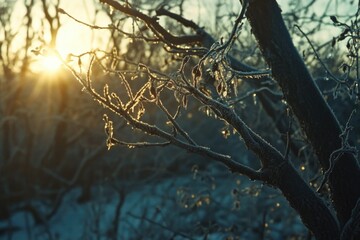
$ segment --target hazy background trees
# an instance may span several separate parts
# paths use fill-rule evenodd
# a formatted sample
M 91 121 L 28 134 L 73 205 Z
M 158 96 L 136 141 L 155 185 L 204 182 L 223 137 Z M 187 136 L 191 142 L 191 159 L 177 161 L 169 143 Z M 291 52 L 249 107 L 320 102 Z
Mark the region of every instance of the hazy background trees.
M 284 153 L 288 151 L 301 175 L 315 190 L 321 182 L 322 175 L 311 146 L 306 140 L 303 133 L 288 107 L 277 84 L 272 80 L 247 22 L 243 21 L 236 31 L 238 35 L 227 49 L 212 52 L 200 67 L 196 65 L 209 48 L 226 44 L 242 6 L 236 1 L 161 1 L 150 4 L 146 1 L 120 2 L 130 9 L 140 10 L 147 16 L 157 16 L 156 22 L 175 36 L 184 36 L 185 40 L 175 39 L 175 43 L 155 35 L 141 20 L 97 1 L 80 4 L 73 8 L 70 1 L 1 1 L 0 55 L 1 71 L 1 152 L 0 177 L 1 181 L 0 216 L 3 223 L 2 234 L 11 238 L 18 223 L 9 221 L 16 212 L 27 212 L 36 223 L 48 228 L 46 238 L 54 237 L 55 231 L 51 223 L 60 206 L 68 204 L 63 199 L 74 189 L 81 189 L 71 198 L 79 203 L 93 203 L 92 218 L 87 227 L 92 230 L 88 237 L 161 239 L 173 237 L 188 239 L 209 235 L 215 238 L 242 237 L 265 239 L 288 238 L 311 238 L 297 216 L 279 192 L 259 182 L 249 182 L 247 178 L 229 173 L 227 169 L 206 157 L 206 148 L 199 156 L 169 145 L 167 141 L 163 141 L 136 130 L 124 120 L 90 100 L 85 76 L 91 77 L 91 87 L 102 96 L 116 98 L 113 91 L 129 109 L 129 116 L 155 125 L 189 142 L 193 141 L 219 154 L 229 155 L 236 161 L 253 168 L 260 167 L 255 155 L 247 151 L 233 127 L 219 120 L 211 108 L 198 102 L 180 85 L 164 86 L 168 78 L 180 78 L 179 71 L 188 79 L 206 78 L 200 82 L 203 93 L 230 104 L 236 112 L 251 128 Z M 351 126 L 349 137 L 354 145 L 359 145 L 358 113 L 352 111 L 357 108 L 359 95 L 358 36 L 358 3 L 351 1 L 309 1 L 305 2 L 283 1 L 280 5 L 289 30 L 297 48 L 320 88 L 342 124 Z M 68 66 L 73 68 L 79 79 L 84 79 L 85 89 L 76 82 L 72 74 L 64 68 L 49 73 L 39 61 L 52 53 L 52 48 L 57 48 Z M 226 61 L 228 56 L 262 71 L 246 74 L 241 72 L 232 76 L 220 58 Z M 107 225 L 101 227 L 99 222 L 106 222 L 106 214 L 100 210 L 106 205 L 101 199 L 110 197 L 115 200 L 116 208 Z M 200 45 L 196 39 L 195 27 L 203 27 L 204 33 L 213 37 Z M 216 84 L 213 90 L 210 70 L 229 82 Z M 193 21 L 186 28 L 177 15 Z M 216 66 L 208 59 L 220 59 L 220 66 Z M 144 203 L 135 193 L 152 200 Z M 177 115 L 178 128 L 169 115 Z M 81 30 L 85 37 L 80 39 L 76 32 Z M 324 200 L 329 197 L 326 190 L 323 194 Z M 183 45 L 191 52 L 184 53 Z M 184 55 L 192 56 L 185 62 Z M 161 94 L 161 103 L 155 100 Z M 187 42 L 189 36 L 196 40 Z M 133 212 L 134 205 L 140 210 Z

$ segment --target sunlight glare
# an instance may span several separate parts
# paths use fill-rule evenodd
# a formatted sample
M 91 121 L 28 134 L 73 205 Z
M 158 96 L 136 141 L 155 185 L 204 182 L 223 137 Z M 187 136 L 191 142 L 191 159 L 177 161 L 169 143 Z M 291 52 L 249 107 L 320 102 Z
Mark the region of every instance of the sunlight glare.
M 39 62 L 39 67 L 40 67 L 42 71 L 47 72 L 55 72 L 59 70 L 62 64 L 62 62 L 55 56 L 52 55 L 48 56 L 43 56 Z

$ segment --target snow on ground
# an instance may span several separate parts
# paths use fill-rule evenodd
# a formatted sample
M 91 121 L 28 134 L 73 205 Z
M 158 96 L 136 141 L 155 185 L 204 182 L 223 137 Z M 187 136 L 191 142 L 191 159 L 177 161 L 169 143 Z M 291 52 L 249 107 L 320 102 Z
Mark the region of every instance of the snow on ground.
M 209 239 L 225 239 L 229 237 L 244 239 L 285 239 L 291 236 L 306 236 L 307 232 L 294 212 L 289 208 L 287 203 L 276 190 L 248 181 L 244 178 L 237 176 L 232 176 L 220 171 L 216 173 L 203 171 L 180 177 L 145 183 L 137 183 L 136 188 L 134 183 L 100 184 L 92 188 L 93 197 L 91 201 L 81 204 L 76 201 L 81 193 L 81 188 L 76 188 L 70 191 L 65 195 L 57 212 L 46 224 L 36 224 L 30 214 L 26 212 L 16 212 L 10 219 L 0 222 L 0 229 L 11 228 L 15 230 L 0 235 L 0 239 L 24 240 L 29 239 L 58 239 L 64 240 L 89 239 L 203 239 L 206 234 Z M 123 201 L 119 213 L 119 219 L 115 218 L 120 200 L 119 192 L 123 193 Z

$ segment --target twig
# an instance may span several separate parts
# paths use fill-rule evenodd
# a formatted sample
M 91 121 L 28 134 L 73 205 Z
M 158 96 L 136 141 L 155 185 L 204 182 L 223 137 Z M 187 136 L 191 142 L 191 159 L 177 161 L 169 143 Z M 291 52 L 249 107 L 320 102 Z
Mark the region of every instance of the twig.
M 200 35 L 175 36 L 170 33 L 164 28 L 159 24 L 158 19 L 149 16 L 133 8 L 128 5 L 123 5 L 118 2 L 114 0 L 100 0 L 101 3 L 105 3 L 111 6 L 115 9 L 133 17 L 138 18 L 145 22 L 149 29 L 151 29 L 157 37 L 158 37 L 164 42 L 170 46 L 182 45 L 183 44 L 191 44 L 195 43 L 200 42 Z
M 262 87 L 257 89 L 249 91 L 245 94 L 245 95 L 230 101 L 229 100 L 229 105 L 235 105 L 237 103 L 242 101 L 248 97 L 261 92 L 263 91 L 267 91 L 273 95 L 277 97 L 282 97 L 282 95 L 281 93 L 277 93 L 270 89 L 271 88 L 266 87 Z
M 198 146 L 195 142 L 189 135 L 186 131 L 181 128 L 181 127 L 175 120 L 164 106 L 161 100 L 159 99 L 157 104 L 160 108 L 167 116 L 168 119 L 179 133 L 189 142 L 189 144 L 196 146 Z
M 316 57 L 325 70 L 327 74 L 329 74 L 331 78 L 337 82 L 337 83 L 342 84 L 346 84 L 346 81 L 338 79 L 337 77 L 333 75 L 331 71 L 329 70 L 325 64 L 321 59 L 316 50 L 314 46 L 306 34 L 301 30 L 300 26 L 299 26 L 295 24 L 294 26 L 301 32 L 306 39 L 310 45 Z
M 350 126 L 350 122 L 352 118 L 356 111 L 355 108 L 351 113 L 346 124 L 345 128 L 339 137 L 341 138 L 342 144 L 341 148 L 338 149 L 332 152 L 329 158 L 330 165 L 328 169 L 326 171 L 324 175 L 324 177 L 318 189 L 317 188 L 317 192 L 321 192 L 322 189 L 327 181 L 335 166 L 338 160 L 339 159 L 345 154 L 351 154 L 355 156 L 358 152 L 356 148 L 350 145 L 348 140 L 350 131 L 352 130 L 352 126 Z

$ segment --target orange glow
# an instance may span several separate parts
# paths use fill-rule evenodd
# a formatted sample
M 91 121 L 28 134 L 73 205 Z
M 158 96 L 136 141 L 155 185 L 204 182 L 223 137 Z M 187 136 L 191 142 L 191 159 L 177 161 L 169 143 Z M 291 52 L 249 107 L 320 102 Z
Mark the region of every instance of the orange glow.
M 56 72 L 61 68 L 62 62 L 57 57 L 53 55 L 48 55 L 50 56 L 41 56 L 41 58 L 40 60 L 37 64 L 40 71 L 45 72 L 52 73 Z

